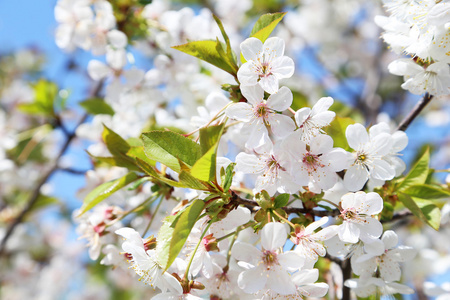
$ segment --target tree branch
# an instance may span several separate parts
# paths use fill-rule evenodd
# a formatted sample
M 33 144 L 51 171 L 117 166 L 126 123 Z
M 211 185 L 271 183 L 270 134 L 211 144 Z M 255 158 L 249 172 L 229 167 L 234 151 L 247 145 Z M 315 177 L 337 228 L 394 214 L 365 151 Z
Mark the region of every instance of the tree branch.
M 4 253 L 6 246 L 7 242 L 12 235 L 15 229 L 23 220 L 27 213 L 31 210 L 33 206 L 39 198 L 41 188 L 48 180 L 58 168 L 59 162 L 61 158 L 65 153 L 69 147 L 72 141 L 76 136 L 76 128 L 82 124 L 87 120 L 88 114 L 84 114 L 83 116 L 77 124 L 72 133 L 69 133 L 66 140 L 59 153 L 52 167 L 42 178 L 37 184 L 30 197 L 25 207 L 15 219 L 8 227 L 4 236 L 0 244 L 0 258 Z M 95 87 L 92 93 L 91 93 L 93 97 L 98 97 L 100 93 L 101 89 L 103 85 L 103 81 L 99 81 Z
M 316 210 L 305 208 L 285 207 L 281 208 L 288 214 L 294 213 L 299 214 L 311 214 L 314 216 L 324 217 L 325 216 L 336 216 L 340 215 L 340 211 L 336 209 L 331 211 L 323 210 Z M 259 207 L 259 204 L 255 201 L 239 197 L 235 192 L 231 192 L 233 193 L 232 201 L 235 201 L 236 203 L 241 204 L 248 207 Z
M 420 113 L 432 99 L 433 95 L 428 94 L 430 93 L 426 93 L 423 97 L 416 105 L 410 113 L 403 119 L 399 125 L 398 124 L 397 130 L 404 131 L 408 128 L 411 123 Z

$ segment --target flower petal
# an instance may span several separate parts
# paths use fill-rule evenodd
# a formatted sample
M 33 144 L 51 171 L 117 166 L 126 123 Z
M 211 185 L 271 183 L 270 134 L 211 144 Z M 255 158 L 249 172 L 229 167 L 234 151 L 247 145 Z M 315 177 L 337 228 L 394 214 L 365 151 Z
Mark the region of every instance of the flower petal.
M 367 181 L 368 179 L 368 175 L 369 175 L 367 171 L 363 166 L 358 165 L 354 165 L 350 167 L 349 167 L 344 176 L 344 186 L 350 191 L 357 191 L 361 189 Z
M 286 87 L 283 86 L 275 93 L 269 96 L 268 100 L 267 101 L 267 106 L 272 109 L 281 112 L 287 109 L 291 106 L 293 99 L 293 95 L 290 89 Z
M 362 125 L 358 123 L 354 124 L 350 124 L 346 129 L 346 133 L 345 133 L 349 146 L 353 149 L 358 150 L 362 148 L 363 146 L 369 142 L 369 137 L 367 133 L 366 128 Z
M 272 74 L 274 74 L 275 75 L 277 79 L 289 78 L 290 77 L 294 74 L 295 69 L 295 65 L 294 61 L 290 58 L 285 56 L 281 57 L 279 57 L 274 59 L 271 64 L 272 70 Z
M 398 245 L 398 238 L 397 234 L 393 231 L 392 230 L 388 230 L 384 232 L 382 237 L 381 239 L 385 246 L 385 249 L 391 249 Z
M 267 93 L 272 94 L 277 92 L 279 88 L 279 85 L 277 77 L 274 75 L 268 75 L 270 76 L 263 77 L 260 79 L 259 84 Z
M 247 61 L 253 60 L 256 61 L 259 56 L 260 56 L 263 49 L 263 44 L 259 39 L 252 37 L 250 37 L 240 44 L 240 47 L 242 54 Z
M 278 114 L 274 114 L 270 116 L 269 122 L 271 126 L 272 131 L 275 136 L 279 138 L 283 138 L 291 134 L 295 129 L 295 124 L 291 118 L 285 115 Z
M 226 115 L 231 118 L 240 121 L 246 122 L 250 122 L 251 120 L 254 116 L 253 111 L 251 105 L 250 105 L 246 103 L 238 102 L 240 103 L 234 103 L 229 106 L 225 111 Z
M 287 234 L 286 228 L 283 224 L 276 222 L 272 222 L 265 225 L 261 232 L 261 246 L 266 250 L 275 250 L 280 247 L 282 247 L 285 243 L 287 238 Z
M 260 86 L 255 83 L 255 85 L 249 86 L 241 86 L 240 89 L 242 94 L 247 100 L 250 104 L 254 106 L 262 102 L 264 97 L 264 91 Z
M 244 86 L 252 86 L 257 84 L 259 77 L 258 73 L 256 71 L 256 66 L 254 62 L 255 61 L 249 61 L 245 63 L 239 68 L 239 69 L 237 73 L 238 79 L 241 85 L 241 87 Z

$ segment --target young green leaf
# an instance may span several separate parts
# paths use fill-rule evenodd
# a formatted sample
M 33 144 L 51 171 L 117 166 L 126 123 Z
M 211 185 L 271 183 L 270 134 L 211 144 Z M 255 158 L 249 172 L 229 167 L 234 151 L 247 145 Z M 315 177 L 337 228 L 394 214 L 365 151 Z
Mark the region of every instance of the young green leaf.
M 440 213 L 439 209 L 436 205 L 432 204 L 426 204 L 422 201 L 411 198 L 408 194 L 399 193 L 398 196 L 400 201 L 417 217 L 423 222 L 427 224 L 436 230 L 440 229 L 439 228 L 440 222 Z
M 197 160 L 201 157 L 201 148 L 198 144 L 188 138 L 176 133 L 168 131 L 151 131 L 142 134 L 141 138 L 144 144 L 144 151 L 149 159 L 162 163 L 176 172 L 179 173 L 181 169 L 178 159 L 190 167 L 194 165 Z
M 348 144 L 345 133 L 348 126 L 355 123 L 354 119 L 348 118 L 343 118 L 336 116 L 334 120 L 332 121 L 328 127 L 324 128 L 324 131 L 333 138 L 334 142 L 334 147 L 339 147 L 345 149 L 343 150 L 351 151 L 351 149 Z
M 211 147 L 215 146 L 220 138 L 223 132 L 224 126 L 226 124 L 220 124 L 222 125 L 210 126 L 201 128 L 199 133 L 200 147 L 201 145 L 202 154 L 204 154 L 209 151 Z
M 442 188 L 442 187 L 425 184 L 419 184 L 411 186 L 410 186 L 403 190 L 402 192 L 412 197 L 419 198 L 425 200 L 433 200 L 450 197 L 450 192 L 448 188 Z
M 158 232 L 157 239 L 157 244 L 156 248 L 157 258 L 158 263 L 160 263 L 163 268 L 166 269 L 171 265 L 168 265 L 170 253 L 170 247 L 172 238 L 174 231 L 175 226 L 174 222 L 180 215 L 169 215 L 164 219 L 163 223 Z
M 136 173 L 131 172 L 118 179 L 108 182 L 104 183 L 97 187 L 88 194 L 85 198 L 82 206 L 80 210 L 80 216 L 86 212 L 91 209 L 117 191 L 140 178 Z
M 85 109 L 87 113 L 95 115 L 102 114 L 111 115 L 111 117 L 115 113 L 111 106 L 104 101 L 103 99 L 99 98 L 91 98 L 80 102 L 79 105 Z
M 211 181 L 215 179 L 216 173 L 216 153 L 217 147 L 213 146 L 195 163 L 190 172 L 191 175 L 196 178 L 205 181 Z
M 429 160 L 430 158 L 429 153 L 429 149 L 427 149 L 420 159 L 417 162 L 403 180 L 402 179 L 397 187 L 398 191 L 403 191 L 411 186 L 416 185 L 424 184 L 427 178 L 429 170 Z
M 123 138 L 105 125 L 104 124 L 104 129 L 102 135 L 102 137 L 108 149 L 113 156 L 126 157 L 126 153 L 130 150 L 130 146 Z
M 195 41 L 189 42 L 185 44 L 172 47 L 177 50 L 196 57 L 209 63 L 227 72 L 234 76 L 236 76 L 238 68 L 228 57 L 225 53 L 226 46 L 222 46 L 222 43 L 218 41 L 208 40 L 202 41 Z M 218 52 L 224 52 L 221 54 Z
M 35 115 L 52 116 L 54 115 L 54 103 L 58 93 L 58 87 L 55 83 L 48 81 L 44 79 L 40 79 L 33 87 L 34 91 L 34 101 L 30 103 L 24 103 L 19 105 L 18 108 L 22 112 Z
M 207 191 L 208 189 L 208 183 L 197 178 L 192 175 L 187 171 L 181 171 L 179 174 L 179 178 L 180 182 L 184 184 L 188 187 L 193 189 Z
M 182 211 L 180 216 L 176 219 L 174 228 L 170 243 L 168 260 L 165 269 L 167 270 L 173 262 L 178 255 L 185 243 L 192 229 L 199 217 L 204 208 L 205 204 L 202 200 L 195 200 L 183 211 Z
M 274 200 L 274 207 L 275 209 L 284 207 L 285 206 L 286 206 L 289 201 L 290 195 L 288 194 L 279 194 Z
M 283 18 L 285 16 L 286 12 L 282 12 L 284 13 L 270 13 L 262 15 L 257 21 L 254 26 L 251 32 L 250 37 L 255 37 L 259 39 L 264 43 L 265 41 L 270 35 L 277 25 Z
M 152 166 L 145 161 L 140 159 L 141 158 L 136 158 L 136 162 L 138 167 L 144 172 L 151 177 L 163 182 L 169 185 L 174 187 L 187 188 L 185 184 L 172 180 L 163 176 L 159 173 L 154 170 Z
M 225 174 L 225 179 L 223 182 L 223 187 L 224 191 L 228 191 L 229 190 L 231 186 L 234 173 L 234 168 L 236 164 L 237 163 L 231 163 L 227 166 Z

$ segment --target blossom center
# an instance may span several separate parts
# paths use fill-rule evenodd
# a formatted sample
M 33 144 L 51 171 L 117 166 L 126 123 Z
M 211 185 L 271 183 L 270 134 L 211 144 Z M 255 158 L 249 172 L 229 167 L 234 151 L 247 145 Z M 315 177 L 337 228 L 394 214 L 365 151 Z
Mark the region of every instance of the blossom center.
M 321 164 L 319 156 L 311 153 L 309 152 L 307 152 L 303 157 L 302 162 L 307 166 L 308 172 L 316 171 L 319 168 L 324 166 L 325 165 Z
M 275 252 L 269 250 L 265 250 L 264 252 L 263 250 L 263 257 L 262 259 L 264 263 L 267 267 L 269 270 L 270 268 L 270 266 L 277 264 L 278 264 L 277 255 Z

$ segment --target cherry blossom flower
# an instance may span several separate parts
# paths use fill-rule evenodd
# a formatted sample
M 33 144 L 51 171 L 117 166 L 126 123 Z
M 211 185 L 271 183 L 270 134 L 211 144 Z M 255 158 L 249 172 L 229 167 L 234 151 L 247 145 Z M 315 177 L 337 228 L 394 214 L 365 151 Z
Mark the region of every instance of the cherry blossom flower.
M 394 61 L 388 66 L 389 72 L 395 75 L 404 76 L 405 82 L 400 86 L 414 94 L 420 95 L 426 92 L 432 95 L 436 95 L 437 96 L 450 94 L 450 66 L 445 62 L 436 62 L 431 64 L 425 68 L 420 66 L 409 59 L 399 59 Z
M 309 144 L 310 139 L 324 132 L 323 132 L 322 128 L 328 126 L 335 117 L 335 112 L 327 110 L 334 102 L 331 97 L 323 97 L 314 105 L 312 109 L 307 107 L 302 108 L 298 110 L 295 114 L 295 119 L 299 128 L 299 131 L 302 133 L 301 138 L 305 143 Z
M 411 294 L 415 291 L 406 285 L 400 284 L 396 282 L 389 282 L 385 281 L 380 278 L 368 277 L 370 278 L 363 277 L 359 277 L 361 278 L 348 280 L 345 282 L 345 286 L 349 287 L 355 292 L 358 297 L 367 297 L 371 295 L 374 295 L 378 292 L 384 295 L 390 295 L 399 293 L 404 294 Z
M 308 259 L 315 260 L 320 256 L 325 256 L 326 252 L 322 242 L 332 237 L 338 233 L 336 232 L 337 226 L 335 225 L 329 226 L 323 229 L 316 233 L 314 231 L 325 224 L 329 221 L 329 217 L 324 217 L 317 221 L 312 223 L 305 228 L 304 227 L 296 228 L 294 232 L 296 236 L 291 238 L 296 245 L 295 250 L 297 252 Z
M 243 96 L 247 99 L 248 103 L 241 102 L 232 104 L 225 110 L 228 117 L 244 122 L 243 132 L 248 132 L 249 138 L 245 145 L 249 149 L 257 148 L 267 141 L 268 137 L 268 132 L 266 127 L 269 127 L 276 137 L 282 138 L 294 131 L 295 125 L 293 121 L 290 117 L 277 113 L 288 109 L 292 103 L 293 97 L 292 92 L 286 87 L 282 87 L 275 93 L 269 96 L 268 101 L 264 100 L 264 92 L 262 88 L 258 86 L 244 86 L 240 88 Z
M 287 233 L 285 225 L 278 223 L 269 223 L 261 230 L 261 243 L 262 249 L 260 250 L 250 244 L 238 242 L 232 247 L 232 256 L 240 262 L 238 264 L 246 269 L 239 275 L 238 282 L 239 287 L 247 293 L 255 293 L 261 290 L 268 289 L 276 293 L 283 295 L 295 294 L 297 289 L 293 281 L 289 272 L 295 271 L 304 265 L 304 259 L 298 253 L 291 251 L 281 253 L 280 249 L 286 242 Z
M 310 140 L 309 151 L 304 142 L 300 140 L 296 131 L 282 142 L 289 151 L 290 154 L 294 157 L 293 170 L 292 174 L 295 182 L 302 186 L 308 186 L 309 190 L 315 193 L 319 193 L 323 190 L 331 189 L 336 183 L 338 179 L 337 172 L 347 168 L 351 154 L 340 148 L 333 148 L 333 140 L 330 136 L 324 135 L 318 135 Z
M 278 81 L 284 78 L 288 78 L 292 76 L 294 72 L 294 63 L 291 58 L 284 56 L 285 43 L 282 39 L 275 37 L 269 38 L 263 43 L 257 38 L 252 37 L 245 40 L 240 47 L 242 54 L 247 61 L 239 69 L 237 75 L 241 86 L 252 86 L 259 84 L 264 90 L 270 94 L 272 94 L 278 91 L 279 85 Z
M 163 293 L 168 291 L 180 295 L 182 294 L 183 290 L 180 283 L 176 278 L 165 271 L 157 260 L 156 250 L 147 250 L 141 237 L 133 228 L 124 227 L 114 232 L 127 240 L 122 244 L 122 248 L 129 256 L 132 267 L 145 283 L 149 284 L 153 287 L 158 287 Z
M 370 243 L 371 239 L 379 237 L 382 232 L 382 226 L 379 221 L 371 217 L 372 215 L 379 214 L 383 208 L 383 201 L 379 194 L 372 192 L 370 193 L 359 192 L 355 193 L 349 193 L 343 196 L 341 200 L 341 217 L 343 218 L 343 222 L 337 229 L 338 236 L 342 241 L 350 243 L 357 243 L 360 238 L 364 242 Z
M 351 191 L 356 191 L 362 188 L 369 178 L 383 181 L 393 179 L 395 175 L 395 168 L 382 158 L 392 152 L 392 139 L 390 134 L 386 133 L 372 134 L 368 134 L 364 126 L 360 124 L 354 124 L 348 126 L 346 130 L 346 135 L 349 146 L 354 149 L 352 163 L 346 172 L 344 179 L 344 186 Z
M 394 248 L 398 242 L 398 235 L 393 231 L 389 230 L 383 233 L 381 240 L 384 245 L 384 249 L 380 249 L 379 253 L 369 253 L 361 255 L 355 262 L 361 265 L 366 265 L 375 266 L 370 275 L 376 270 L 377 263 L 379 267 L 380 277 L 386 281 L 391 282 L 400 280 L 401 276 L 401 271 L 398 262 L 403 262 L 411 259 L 415 256 L 416 252 L 413 248 L 404 246 Z
M 242 152 L 236 156 L 236 170 L 245 173 L 258 175 L 255 185 L 254 192 L 258 193 L 265 189 L 272 197 L 277 190 L 284 192 L 293 192 L 298 190 L 299 186 L 292 181 L 290 172 L 291 160 L 290 154 L 279 144 L 274 147 L 270 139 L 268 142 L 258 149 L 259 153 L 255 151 L 255 154 L 249 154 Z

